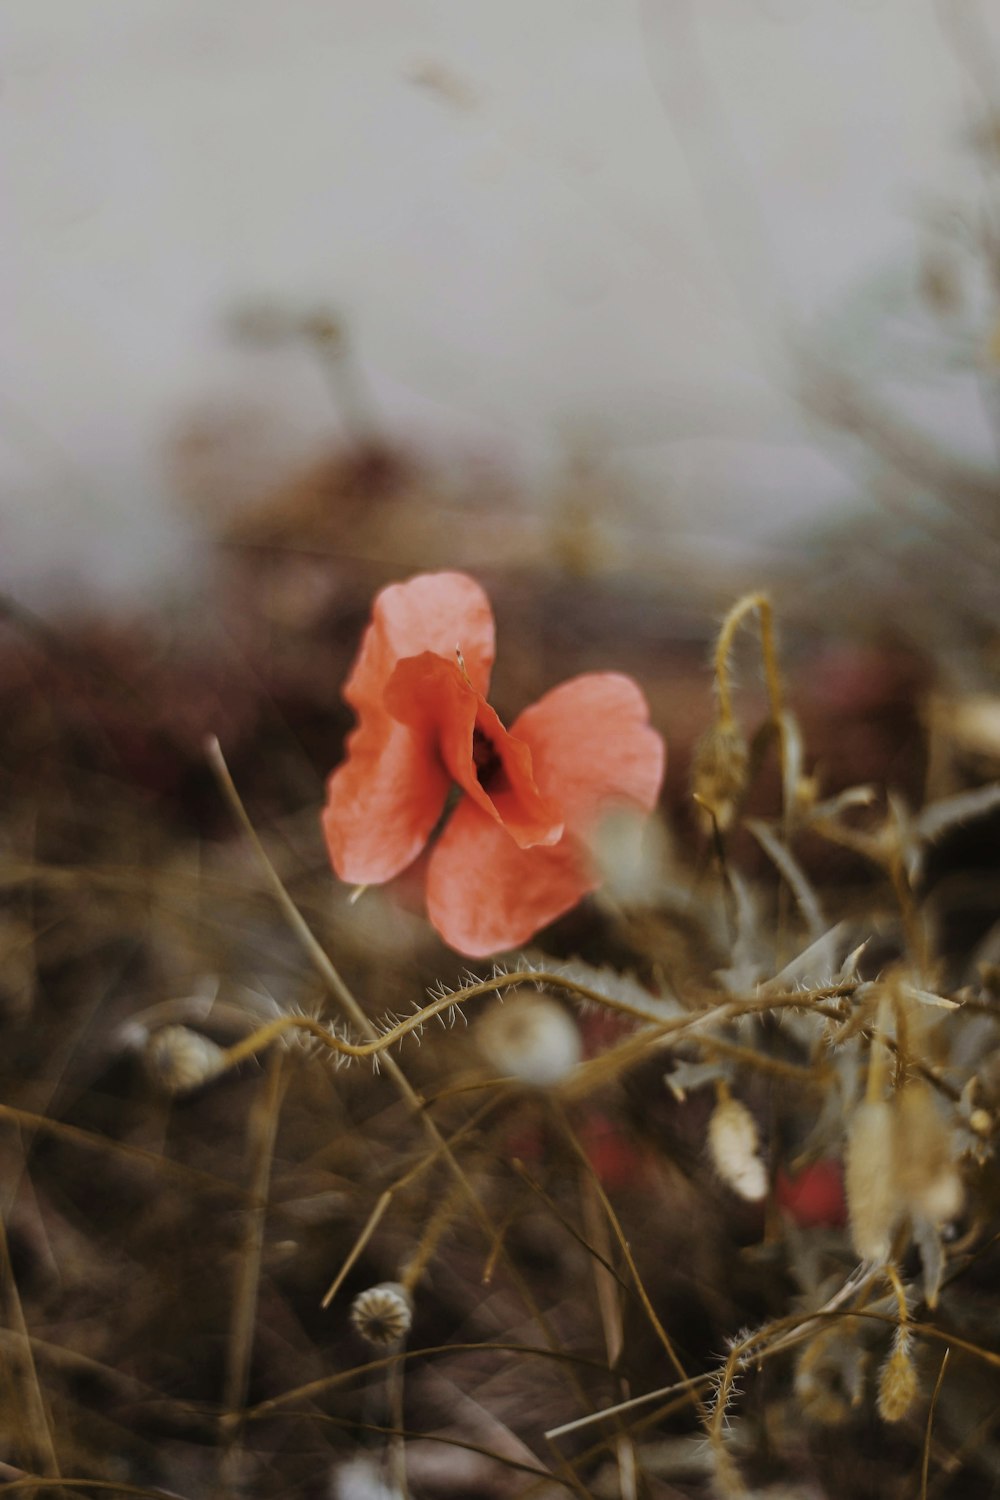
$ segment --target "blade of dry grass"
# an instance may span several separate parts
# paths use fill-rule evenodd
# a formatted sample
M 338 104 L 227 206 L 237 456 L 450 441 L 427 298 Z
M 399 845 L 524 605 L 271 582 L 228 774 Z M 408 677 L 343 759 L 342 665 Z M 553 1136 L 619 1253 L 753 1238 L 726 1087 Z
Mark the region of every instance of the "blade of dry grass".
M 271 1058 L 263 1089 L 254 1104 L 248 1123 L 248 1135 L 251 1143 L 252 1168 L 242 1250 L 237 1266 L 224 1385 L 222 1425 L 227 1437 L 221 1473 L 230 1471 L 239 1443 L 249 1378 L 258 1301 L 261 1265 L 272 1162 L 282 1101 L 289 1081 L 283 1057 L 279 1052 Z
M 12 1394 L 23 1402 L 23 1428 L 21 1434 L 28 1448 L 25 1459 L 29 1457 L 40 1465 L 45 1477 L 59 1477 L 60 1469 L 49 1415 L 35 1364 L 31 1340 L 10 1257 L 5 1218 L 0 1213 L 0 1270 L 6 1294 L 7 1311 L 18 1346 L 17 1355 L 24 1374 Z

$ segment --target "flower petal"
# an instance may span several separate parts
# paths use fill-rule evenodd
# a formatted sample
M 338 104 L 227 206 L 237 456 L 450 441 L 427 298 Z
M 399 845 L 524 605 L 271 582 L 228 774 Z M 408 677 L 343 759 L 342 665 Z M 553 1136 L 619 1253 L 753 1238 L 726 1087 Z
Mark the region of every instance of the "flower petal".
M 502 824 L 511 838 L 522 848 L 557 843 L 564 829 L 558 809 L 541 796 L 533 776 L 531 752 L 526 745 L 509 734 L 495 712 L 473 688 L 455 661 L 428 652 L 398 662 L 384 693 L 385 709 L 396 719 L 409 727 L 426 746 L 428 755 L 437 754 L 454 780 L 487 816 Z M 486 763 L 477 765 L 477 732 Z
M 457 647 L 462 652 L 469 681 L 477 692 L 486 693 L 494 655 L 494 622 L 488 598 L 476 580 L 462 573 L 445 572 L 419 575 L 381 590 L 374 600 L 371 619 L 343 695 L 362 717 L 370 710 L 381 710 L 385 688 L 399 660 L 428 651 L 454 662 Z
M 362 724 L 348 738 L 348 759 L 329 776 L 322 822 L 332 864 L 340 879 L 356 884 L 380 884 L 394 877 L 409 865 L 420 852 L 442 813 L 451 781 L 438 759 L 429 753 L 417 735 L 382 712 L 366 714 Z
M 574 906 L 598 885 L 576 840 L 568 835 L 553 847 L 519 848 L 500 824 L 487 817 L 471 799 L 462 799 L 428 857 L 426 896 L 428 917 L 446 944 L 469 957 L 481 957 L 523 945 L 541 928 Z
M 623 804 L 651 811 L 657 800 L 665 766 L 665 746 L 662 738 L 649 724 L 648 704 L 634 680 L 617 673 L 583 674 L 556 687 L 521 714 L 510 731 L 530 747 L 535 780 L 542 793 L 560 807 L 567 829 L 586 840 L 604 809 Z
M 357 712 L 359 725 L 347 738 L 347 760 L 329 777 L 323 824 L 333 868 L 343 880 L 361 884 L 386 882 L 405 868 L 419 853 L 441 815 L 451 782 L 434 743 L 396 721 L 386 710 L 382 697 L 399 660 L 428 650 L 454 664 L 456 647 L 461 647 L 469 679 L 476 689 L 486 691 L 494 653 L 494 624 L 489 602 L 479 584 L 463 573 L 423 574 L 379 592 L 343 697 Z

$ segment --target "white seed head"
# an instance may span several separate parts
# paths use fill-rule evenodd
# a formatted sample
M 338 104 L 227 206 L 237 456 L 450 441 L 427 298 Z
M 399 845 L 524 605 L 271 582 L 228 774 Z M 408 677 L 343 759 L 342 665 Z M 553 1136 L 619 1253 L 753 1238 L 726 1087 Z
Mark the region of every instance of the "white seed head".
M 475 1040 L 481 1056 L 488 1065 L 497 1072 L 534 1086 L 552 1085 L 563 1079 L 580 1061 L 582 1054 L 581 1038 L 575 1022 L 562 1006 L 544 996 L 519 995 L 503 1004 L 498 1004 L 485 1013 L 475 1028 Z
M 962 1183 L 955 1164 L 953 1135 L 945 1120 L 929 1086 L 920 1079 L 905 1085 L 896 1096 L 895 1117 L 896 1158 L 900 1191 L 910 1211 L 938 1225 L 952 1219 L 960 1212 L 963 1199 Z
M 168 1095 L 179 1095 L 192 1091 L 218 1075 L 225 1068 L 225 1052 L 214 1041 L 198 1032 L 180 1025 L 170 1025 L 153 1032 L 146 1041 L 143 1056 L 147 1070 L 155 1084 Z
M 758 1154 L 758 1134 L 755 1121 L 749 1109 L 739 1101 L 727 1095 L 719 1099 L 709 1123 L 708 1142 L 715 1169 L 724 1182 L 742 1197 L 750 1201 L 759 1201 L 767 1195 L 767 1176 L 764 1164 Z
M 602 888 L 617 901 L 628 907 L 653 904 L 662 892 L 663 870 L 668 857 L 667 836 L 662 823 L 633 808 L 614 808 L 601 817 L 588 836 L 589 851 L 601 875 Z
M 377 1346 L 390 1346 L 405 1337 L 412 1325 L 412 1303 L 407 1289 L 397 1282 L 385 1282 L 364 1290 L 355 1297 L 350 1310 L 350 1320 L 357 1332 L 368 1342 Z
M 376 1460 L 364 1453 L 351 1458 L 337 1470 L 333 1483 L 333 1500 L 404 1500 L 401 1490 L 389 1483 Z
M 893 1114 L 889 1104 L 882 1100 L 864 1101 L 857 1109 L 851 1124 L 847 1146 L 845 1186 L 853 1246 L 862 1259 L 874 1262 L 883 1262 L 889 1259 L 893 1233 L 903 1211 L 896 1175 Z

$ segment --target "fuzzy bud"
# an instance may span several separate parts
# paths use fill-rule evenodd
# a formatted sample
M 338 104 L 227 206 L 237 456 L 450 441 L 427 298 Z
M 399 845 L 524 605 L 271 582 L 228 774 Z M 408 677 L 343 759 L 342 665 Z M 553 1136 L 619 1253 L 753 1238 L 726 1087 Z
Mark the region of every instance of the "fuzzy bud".
M 350 1320 L 357 1332 L 370 1344 L 383 1347 L 391 1346 L 406 1336 L 412 1324 L 412 1303 L 407 1289 L 397 1282 L 385 1282 L 364 1290 L 355 1297 L 350 1310 Z
M 911 1212 L 937 1225 L 954 1218 L 961 1209 L 963 1198 L 962 1183 L 954 1161 L 952 1136 L 929 1086 L 919 1079 L 909 1083 L 896 1096 L 895 1125 L 897 1171 L 900 1190 Z
M 890 1257 L 892 1236 L 901 1215 L 902 1207 L 896 1179 L 893 1118 L 889 1104 L 881 1100 L 871 1100 L 860 1104 L 851 1123 L 847 1147 L 845 1186 L 853 1246 L 859 1256 L 866 1261 L 885 1262 Z
M 143 1059 L 148 1073 L 158 1088 L 168 1095 L 182 1095 L 192 1091 L 219 1075 L 225 1067 L 225 1052 L 218 1044 L 197 1031 L 180 1025 L 169 1025 L 154 1032 L 147 1038 L 143 1051 Z
M 582 1045 L 579 1031 L 573 1019 L 561 1005 L 542 996 L 520 995 L 489 1010 L 477 1024 L 475 1034 L 477 1047 L 484 1061 L 497 1072 L 534 1086 L 547 1086 L 559 1082 L 577 1065 L 582 1055 Z
M 917 1375 L 909 1350 L 909 1338 L 896 1338 L 892 1351 L 880 1373 L 877 1404 L 879 1413 L 884 1421 L 894 1423 L 905 1417 L 912 1407 L 918 1394 L 919 1387 Z
M 748 771 L 748 750 L 746 742 L 737 729 L 716 724 L 701 739 L 695 748 L 692 766 L 692 787 L 698 801 L 713 813 L 718 827 L 722 832 L 731 826 L 737 806 L 745 791 Z
M 720 1178 L 741 1197 L 750 1201 L 761 1201 L 767 1194 L 767 1176 L 764 1165 L 758 1154 L 758 1133 L 754 1118 L 745 1105 L 724 1093 L 715 1107 L 708 1127 L 708 1143 L 714 1166 Z

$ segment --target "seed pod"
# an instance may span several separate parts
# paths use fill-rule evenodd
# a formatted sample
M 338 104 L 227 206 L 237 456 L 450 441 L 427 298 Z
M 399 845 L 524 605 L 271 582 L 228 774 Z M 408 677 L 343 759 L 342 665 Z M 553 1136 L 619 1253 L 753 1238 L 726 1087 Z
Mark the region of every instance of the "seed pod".
M 895 1174 L 893 1115 L 889 1105 L 880 1099 L 861 1103 L 855 1113 L 848 1136 L 845 1185 L 852 1240 L 856 1252 L 866 1261 L 883 1262 L 890 1257 L 892 1234 L 903 1212 Z
M 887 1422 L 896 1422 L 905 1417 L 912 1407 L 919 1391 L 917 1374 L 909 1350 L 909 1336 L 896 1337 L 893 1348 L 880 1373 L 877 1404 L 880 1416 Z
M 143 1053 L 146 1068 L 155 1085 L 168 1095 L 182 1095 L 196 1089 L 221 1073 L 225 1067 L 225 1051 L 211 1039 L 196 1031 L 180 1025 L 169 1025 L 151 1034 L 146 1041 Z
M 748 771 L 748 747 L 743 737 L 735 727 L 715 724 L 700 740 L 694 750 L 692 766 L 692 788 L 699 802 L 711 811 L 720 830 L 725 831 L 732 823 L 737 806 L 745 791 Z
M 895 1109 L 895 1150 L 900 1191 L 910 1212 L 935 1224 L 940 1224 L 955 1217 L 962 1205 L 963 1193 L 961 1180 L 954 1161 L 952 1135 L 929 1086 L 920 1079 L 905 1085 L 897 1095 Z
M 722 1093 L 709 1122 L 708 1142 L 715 1169 L 724 1182 L 742 1197 L 750 1201 L 759 1201 L 765 1197 L 767 1190 L 767 1176 L 764 1165 L 758 1154 L 758 1134 L 755 1120 L 746 1106 L 726 1093 Z
M 516 1078 L 527 1085 L 544 1086 L 557 1083 L 577 1065 L 582 1055 L 582 1044 L 577 1026 L 564 1008 L 551 999 L 533 995 L 521 995 L 495 1006 L 482 1017 L 475 1029 L 476 1045 L 485 1062 L 499 1073 Z
M 398 1282 L 384 1282 L 363 1291 L 356 1296 L 351 1306 L 350 1320 L 357 1332 L 370 1344 L 383 1347 L 393 1345 L 406 1336 L 412 1324 L 412 1303 L 408 1291 Z

